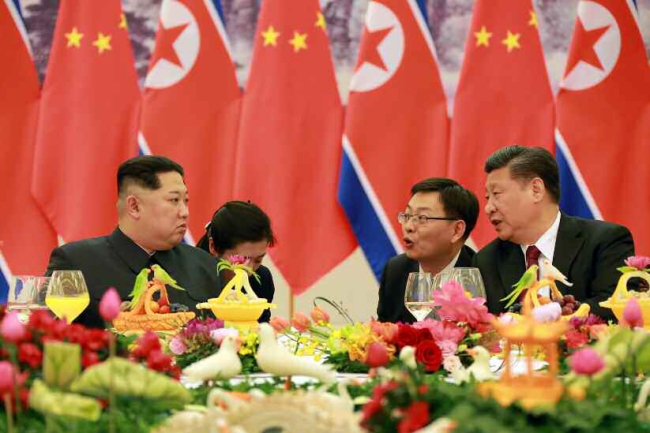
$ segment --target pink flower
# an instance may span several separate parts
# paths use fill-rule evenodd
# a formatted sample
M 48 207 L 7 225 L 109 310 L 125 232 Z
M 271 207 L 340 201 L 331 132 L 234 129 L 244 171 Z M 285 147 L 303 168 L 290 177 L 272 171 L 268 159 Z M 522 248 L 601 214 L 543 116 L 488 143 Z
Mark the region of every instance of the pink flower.
M 475 298 L 471 299 L 466 296 L 464 290 L 460 284 L 455 281 L 449 281 L 441 286 L 441 290 L 435 290 L 433 293 L 434 300 L 432 305 L 441 307 L 436 311 L 440 317 L 455 322 L 464 322 L 473 327 L 481 323 L 489 323 L 493 316 L 488 312 L 484 298 Z
M 367 355 L 365 363 L 371 368 L 383 367 L 388 363 L 389 359 L 388 351 L 385 345 L 381 343 L 377 342 L 372 342 L 368 347 L 367 351 Z
M 295 328 L 300 332 L 304 332 L 308 330 L 311 324 L 311 320 L 305 315 L 299 312 L 295 312 L 291 320 L 291 325 Z
M 105 321 L 111 322 L 119 315 L 120 311 L 121 300 L 119 295 L 115 289 L 111 287 L 103 295 L 99 305 L 99 310 L 100 314 Z
M 239 334 L 238 330 L 233 328 L 222 328 L 215 330 L 211 331 L 210 335 L 217 344 L 220 345 L 225 337 L 230 336 L 237 338 Z
M 441 341 L 437 341 L 437 343 L 442 352 L 443 358 L 449 357 L 455 355 L 458 345 L 456 342 L 449 340 L 445 340 Z
M 465 335 L 465 331 L 454 324 L 454 323 L 447 321 L 442 322 L 431 319 L 427 319 L 423 321 L 414 323 L 412 326 L 417 329 L 428 329 L 436 342 L 451 341 L 458 345 Z
M 26 373 L 20 374 L 18 370 L 8 361 L 0 361 L 0 396 L 9 393 L 13 393 L 14 389 L 14 371 L 17 377 L 19 387 L 23 383 L 26 378 Z
M 242 255 L 229 255 L 228 257 L 228 261 L 233 265 L 242 264 L 246 264 L 248 260 L 248 258 Z
M 575 373 L 585 375 L 591 376 L 601 371 L 604 367 L 604 362 L 603 360 L 596 351 L 590 348 L 586 348 L 574 353 L 569 360 L 570 366 Z
M 289 330 L 291 325 L 289 321 L 285 318 L 280 316 L 273 316 L 270 320 L 270 325 L 274 328 L 276 332 L 281 333 L 283 333 Z
M 637 268 L 637 269 L 642 271 L 650 265 L 650 257 L 642 256 L 632 256 L 625 260 L 625 264 L 631 267 Z
M 15 343 L 20 341 L 24 338 L 26 334 L 26 330 L 24 325 L 20 321 L 17 313 L 14 311 L 6 314 L 0 325 L 0 334 L 5 340 L 10 341 Z
M 532 314 L 535 321 L 543 323 L 556 321 L 561 317 L 562 309 L 559 304 L 555 302 L 550 303 L 537 307 L 532 310 Z
M 187 349 L 187 348 L 181 337 L 177 335 L 170 342 L 169 347 L 172 353 L 179 355 L 183 354 Z
M 623 322 L 631 328 L 642 327 L 644 326 L 643 314 L 636 298 L 630 298 L 626 304 L 623 314 Z
M 377 336 L 382 338 L 384 342 L 388 343 L 392 343 L 396 342 L 397 337 L 399 328 L 397 324 L 388 322 L 384 323 L 372 320 L 370 324 L 371 331 Z
M 313 321 L 317 323 L 320 322 L 329 322 L 330 320 L 329 314 L 325 311 L 319 307 L 314 307 L 311 312 L 310 314 Z

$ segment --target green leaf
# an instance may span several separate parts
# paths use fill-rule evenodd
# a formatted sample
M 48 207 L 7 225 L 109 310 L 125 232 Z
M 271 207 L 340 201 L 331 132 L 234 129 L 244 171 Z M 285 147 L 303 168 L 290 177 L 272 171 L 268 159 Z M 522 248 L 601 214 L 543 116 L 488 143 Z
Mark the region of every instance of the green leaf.
M 638 271 L 638 269 L 634 267 L 630 266 L 625 266 L 617 268 L 617 270 L 623 273 Z
M 58 389 L 67 390 L 75 379 L 80 375 L 81 369 L 81 349 L 80 345 L 61 342 L 56 342 L 52 341 L 44 344 L 43 375 L 43 379 L 47 385 Z
M 76 394 L 52 391 L 47 386 L 43 381 L 37 378 L 34 382 L 30 391 L 30 407 L 44 414 L 52 415 L 67 416 L 91 420 L 95 420 L 99 419 L 101 412 L 101 404 L 96 399 Z

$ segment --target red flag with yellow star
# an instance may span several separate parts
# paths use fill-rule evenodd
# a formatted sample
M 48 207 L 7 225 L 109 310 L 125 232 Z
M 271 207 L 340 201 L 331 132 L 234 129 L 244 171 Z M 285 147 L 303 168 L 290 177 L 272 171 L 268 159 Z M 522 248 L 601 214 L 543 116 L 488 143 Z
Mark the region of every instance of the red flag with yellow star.
M 66 242 L 109 233 L 116 224 L 116 172 L 120 163 L 137 154 L 136 136 L 140 96 L 126 22 L 118 0 L 87 1 L 79 0 L 61 0 L 42 96 L 32 183 L 32 191 L 57 232 Z
M 483 170 L 484 162 L 491 153 L 500 148 L 512 144 L 542 146 L 554 152 L 553 128 L 554 124 L 553 97 L 544 60 L 537 24 L 537 18 L 531 0 L 476 0 L 466 45 L 465 56 L 453 107 L 449 175 L 477 194 L 483 210 L 485 205 L 484 193 L 486 176 Z M 479 248 L 497 236 L 485 214 L 481 212 L 476 228 L 472 234 L 472 238 Z
M 320 10 L 318 0 L 264 0 L 261 8 L 249 79 L 244 98 L 235 182 L 235 191 L 238 198 L 255 202 L 269 214 L 279 244 L 269 252 L 294 293 L 300 294 L 348 256 L 356 246 L 352 232 L 337 201 L 337 181 L 340 162 L 343 113 L 335 79 L 324 18 Z
M 5 65 L 0 71 L 0 158 L 3 164 L 0 174 L 0 207 L 4 210 L 0 227 L 0 303 L 6 302 L 8 284 L 12 275 L 40 275 L 46 267 L 50 251 L 56 246 L 56 235 L 35 201 L 30 192 L 30 186 L 37 121 L 40 86 L 30 52 L 26 31 L 13 1 L 0 1 L 0 27 L 3 31 L 0 40 L 0 64 Z
M 142 151 L 163 154 L 182 164 L 186 171 L 185 180 L 191 195 L 201 199 L 192 201 L 190 224 L 191 239 L 197 240 L 205 231 L 204 227 L 220 204 L 232 199 L 232 187 L 237 131 L 240 111 L 241 93 L 236 77 L 224 25 L 212 1 L 198 0 L 163 0 L 158 31 L 148 74 L 146 79 L 139 138 Z

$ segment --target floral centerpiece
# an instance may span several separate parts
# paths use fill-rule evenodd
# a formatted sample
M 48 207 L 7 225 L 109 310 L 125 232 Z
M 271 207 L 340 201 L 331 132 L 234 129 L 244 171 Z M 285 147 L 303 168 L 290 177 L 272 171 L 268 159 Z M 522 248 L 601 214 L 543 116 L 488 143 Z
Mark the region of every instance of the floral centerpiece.
M 650 257 L 640 256 L 632 256 L 625 260 L 626 266 L 618 268 L 622 274 L 612 295 L 607 301 L 599 303 L 602 306 L 611 309 L 619 321 L 623 319 L 623 313 L 627 303 L 631 299 L 636 299 L 641 307 L 646 328 L 650 330 L 650 293 L 647 288 L 650 284 Z M 635 290 L 629 290 L 627 286 L 630 278 L 641 278 L 641 287 Z
M 233 328 L 225 328 L 223 320 L 209 318 L 205 319 L 194 319 L 187 323 L 178 334 L 169 341 L 169 349 L 175 356 L 175 365 L 182 369 L 217 352 L 224 338 L 228 335 L 239 337 L 242 343 L 238 352 L 242 365 L 242 374 L 248 374 L 260 371 L 254 357 L 260 341 L 257 332 L 252 328 L 241 330 Z

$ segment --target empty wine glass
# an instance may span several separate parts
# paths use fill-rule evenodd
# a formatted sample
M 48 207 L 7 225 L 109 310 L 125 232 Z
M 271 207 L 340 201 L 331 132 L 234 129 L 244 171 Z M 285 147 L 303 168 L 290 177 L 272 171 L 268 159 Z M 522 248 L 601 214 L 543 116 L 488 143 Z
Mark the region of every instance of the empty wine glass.
M 32 311 L 40 309 L 47 309 L 45 302 L 45 297 L 50 278 L 39 276 L 13 276 L 11 280 L 8 296 L 7 309 L 10 311 L 17 311 L 20 322 L 27 323 Z
M 70 323 L 78 317 L 87 307 L 90 301 L 87 287 L 85 280 L 81 271 L 63 270 L 65 271 L 54 271 L 49 285 L 45 302 L 59 319 L 66 320 Z
M 451 274 L 450 279 L 460 284 L 466 292 L 470 294 L 473 299 L 479 297 L 485 299 L 486 295 L 485 288 L 479 268 L 467 267 L 457 267 L 450 270 Z
M 431 274 L 429 273 L 412 272 L 408 275 L 405 293 L 405 306 L 418 321 L 422 321 L 432 311 L 431 300 L 432 302 L 431 279 Z

